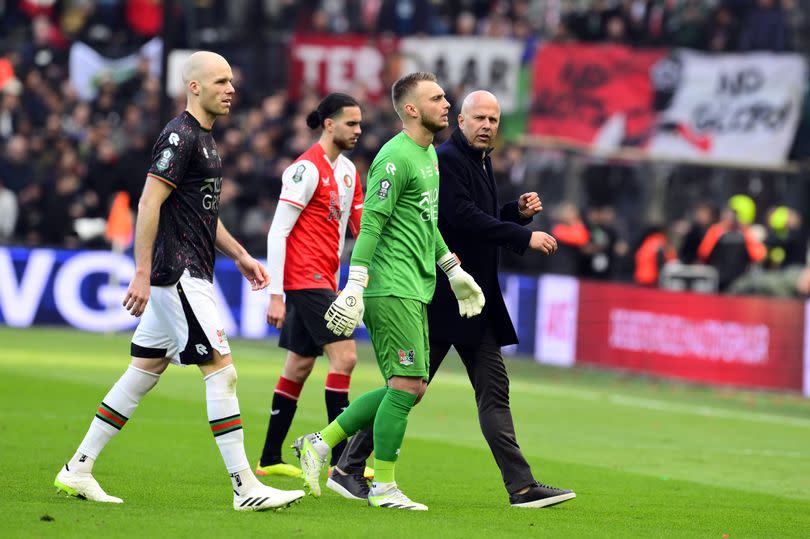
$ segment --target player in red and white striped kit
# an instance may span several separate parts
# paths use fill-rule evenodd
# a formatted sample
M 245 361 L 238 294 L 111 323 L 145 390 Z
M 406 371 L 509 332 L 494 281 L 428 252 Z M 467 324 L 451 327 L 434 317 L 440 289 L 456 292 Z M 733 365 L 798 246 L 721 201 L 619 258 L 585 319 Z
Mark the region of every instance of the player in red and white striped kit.
M 354 236 L 358 235 L 364 197 L 356 167 L 342 152 L 353 149 L 361 132 L 361 111 L 356 99 L 344 94 L 334 93 L 328 96 L 306 117 L 309 128 L 322 130 L 321 138 L 284 171 L 280 198 L 268 236 L 268 267 L 271 279 L 267 322 L 281 330 L 279 345 L 288 350 L 285 364 L 275 389 L 266 439 L 256 474 L 300 476 L 300 469 L 281 460 L 281 448 L 294 416 L 302 387 L 312 370 L 316 357 L 326 352 L 331 365 L 325 383 L 325 398 L 328 418 L 331 422 L 348 404 L 350 377 L 356 361 L 356 347 L 353 339 L 336 335 L 325 327 L 324 314 L 337 295 L 337 273 L 347 225 Z M 343 449 L 343 444 L 332 451 L 332 464 L 336 463 Z

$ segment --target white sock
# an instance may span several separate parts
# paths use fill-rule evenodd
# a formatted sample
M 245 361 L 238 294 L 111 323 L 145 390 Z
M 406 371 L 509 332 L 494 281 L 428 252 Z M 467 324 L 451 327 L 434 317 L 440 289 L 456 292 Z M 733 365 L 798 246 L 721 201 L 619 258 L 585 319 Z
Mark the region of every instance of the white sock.
M 329 454 L 332 448 L 324 441 L 320 431 L 315 433 L 314 432 L 310 439 L 311 443 L 321 459 L 325 459 Z
M 236 391 L 237 374 L 233 364 L 228 366 L 205 377 L 207 408 L 209 423 L 229 474 L 238 473 L 243 476 L 245 470 L 250 468 L 244 448 L 244 436 Z M 242 484 L 250 480 L 245 477 L 240 477 Z M 234 485 L 238 481 L 234 477 Z
M 232 482 L 233 491 L 238 495 L 243 496 L 252 491 L 257 487 L 265 487 L 255 476 L 249 467 L 242 470 L 230 474 Z
M 145 371 L 131 365 L 109 391 L 98 408 L 95 416 L 84 438 L 80 444 L 76 453 L 67 465 L 70 471 L 90 472 L 96 459 L 109 440 L 120 431 L 134 412 L 143 396 L 157 384 L 160 375 Z

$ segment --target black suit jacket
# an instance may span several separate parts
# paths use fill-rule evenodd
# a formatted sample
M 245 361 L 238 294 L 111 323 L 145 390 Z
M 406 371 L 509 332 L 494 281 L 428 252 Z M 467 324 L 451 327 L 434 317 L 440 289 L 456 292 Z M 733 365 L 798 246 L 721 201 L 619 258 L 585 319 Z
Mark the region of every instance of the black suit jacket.
M 460 130 L 456 129 L 451 138 L 437 148 L 440 176 L 438 227 L 451 251 L 460 258 L 463 269 L 472 275 L 484 292 L 486 303 L 481 315 L 470 318 L 460 318 L 458 303 L 443 272 L 437 271 L 436 291 L 428 310 L 430 339 L 458 344 L 475 345 L 479 343 L 486 327 L 491 328 L 500 346 L 517 343 L 517 336 L 503 299 L 498 278 L 499 248 L 504 247 L 523 255 L 529 244 L 531 231 L 522 227 L 532 220 L 521 218 L 516 200 L 499 207 L 490 156 L 472 148 Z

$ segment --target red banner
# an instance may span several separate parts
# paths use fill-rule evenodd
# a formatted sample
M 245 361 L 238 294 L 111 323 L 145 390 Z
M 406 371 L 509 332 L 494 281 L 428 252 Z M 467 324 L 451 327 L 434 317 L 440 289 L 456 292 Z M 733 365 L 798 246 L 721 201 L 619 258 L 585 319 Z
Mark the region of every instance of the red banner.
M 578 362 L 717 384 L 776 389 L 802 390 L 803 374 L 804 307 L 803 302 L 760 298 L 717 296 L 682 293 L 582 281 L 579 290 L 579 313 L 576 352 Z
M 289 90 L 291 98 L 298 98 L 304 88 L 312 88 L 322 95 L 334 92 L 348 93 L 361 100 L 365 98 L 376 100 L 388 94 L 391 83 L 400 76 L 399 56 L 390 53 L 397 51 L 398 43 L 395 38 L 384 38 L 376 39 L 363 36 L 300 35 L 296 34 L 293 38 L 290 48 L 290 65 Z
M 610 141 L 610 146 L 640 146 L 649 138 L 655 121 L 654 100 L 655 94 L 650 75 L 653 65 L 666 55 L 666 51 L 651 49 L 647 50 L 615 45 L 563 45 L 551 44 L 542 47 L 535 57 L 529 132 L 533 135 L 550 136 L 590 145 L 611 125 L 615 125 L 620 140 Z

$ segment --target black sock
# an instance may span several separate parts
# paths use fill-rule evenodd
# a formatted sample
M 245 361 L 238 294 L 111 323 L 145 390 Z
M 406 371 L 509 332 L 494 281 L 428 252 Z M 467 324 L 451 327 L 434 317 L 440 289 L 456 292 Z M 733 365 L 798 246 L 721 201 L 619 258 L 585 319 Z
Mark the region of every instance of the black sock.
M 325 400 L 329 424 L 349 405 L 348 393 L 325 390 Z M 346 446 L 346 441 L 344 440 L 334 447 L 331 452 L 330 466 L 336 465 Z
M 275 392 L 272 403 L 271 415 L 269 419 L 268 428 L 260 462 L 260 466 L 266 466 L 282 462 L 281 454 L 282 452 L 282 445 L 287 435 L 294 417 L 297 407 L 297 400 L 292 399 Z

